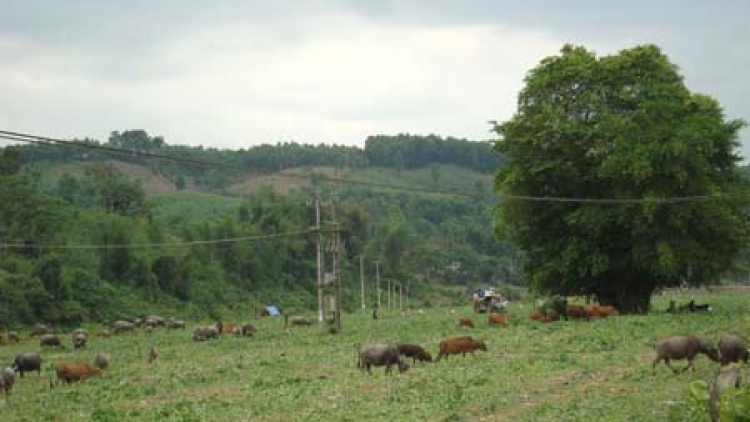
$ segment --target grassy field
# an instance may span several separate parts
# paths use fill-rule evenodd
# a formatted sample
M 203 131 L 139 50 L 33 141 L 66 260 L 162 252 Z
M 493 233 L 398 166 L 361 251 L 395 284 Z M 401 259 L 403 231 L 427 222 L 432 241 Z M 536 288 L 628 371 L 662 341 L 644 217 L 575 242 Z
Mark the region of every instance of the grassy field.
M 536 323 L 524 318 L 530 308 L 512 304 L 509 327 L 488 327 L 483 317 L 472 313 L 468 306 L 450 315 L 447 309 L 427 309 L 424 315 L 404 317 L 384 311 L 381 319 L 374 321 L 366 314 L 345 316 L 343 335 L 326 335 L 321 327 L 303 327 L 284 334 L 279 317 L 253 321 L 260 330 L 253 339 L 229 337 L 199 344 L 190 340 L 190 331 L 159 331 L 147 338 L 142 332 L 105 339 L 92 338 L 87 351 L 42 351 L 45 362 L 42 378 L 34 374 L 18 382 L 10 397 L 0 397 L 0 414 L 5 421 L 415 421 L 665 421 L 669 406 L 678 406 L 693 379 L 708 379 L 718 367 L 702 355 L 696 361 L 697 372 L 674 374 L 663 365 L 651 374 L 652 344 L 662 336 L 679 333 L 693 333 L 715 341 L 722 331 L 750 334 L 750 298 L 749 294 L 690 292 L 677 297 L 670 295 L 654 298 L 654 309 L 665 310 L 669 299 L 712 303 L 715 312 L 707 315 L 668 315 L 660 311 L 648 316 L 627 316 L 589 322 Z M 453 335 L 469 335 L 486 340 L 488 351 L 463 358 L 458 355 L 434 364 L 417 364 L 404 374 L 385 375 L 383 368 L 375 368 L 371 377 L 356 368 L 355 348 L 357 344 L 383 341 L 420 343 L 435 354 L 439 340 Z M 91 361 L 97 350 L 107 351 L 113 359 L 106 377 L 74 385 L 48 388 L 53 363 L 78 360 Z M 22 344 L 0 346 L 0 364 L 9 364 L 16 352 L 40 349 L 37 342 L 24 334 Z M 473 317 L 477 329 L 459 329 L 456 322 L 459 316 Z M 149 347 L 156 346 L 162 354 L 157 363 L 146 363 Z

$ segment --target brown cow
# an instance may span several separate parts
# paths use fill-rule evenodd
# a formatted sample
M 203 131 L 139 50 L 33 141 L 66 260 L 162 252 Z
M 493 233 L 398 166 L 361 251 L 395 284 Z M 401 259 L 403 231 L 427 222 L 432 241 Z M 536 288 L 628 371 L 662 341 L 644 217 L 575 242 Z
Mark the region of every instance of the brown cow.
M 573 319 L 580 320 L 588 320 L 589 318 L 588 314 L 585 307 L 580 305 L 567 305 L 567 313 L 568 317 Z
M 79 362 L 74 363 L 57 363 L 54 368 L 56 372 L 58 380 L 62 381 L 69 384 L 73 382 L 81 381 L 91 377 L 99 377 L 103 376 L 103 371 L 99 368 L 93 367 L 85 363 Z
M 469 318 L 460 318 L 459 321 L 459 326 L 461 327 L 465 327 L 474 328 L 474 326 L 473 321 Z
M 490 312 L 488 316 L 488 320 L 489 324 L 499 324 L 506 325 L 508 321 L 508 314 L 506 313 L 494 312 Z
M 486 351 L 487 349 L 485 343 L 480 340 L 476 340 L 467 336 L 462 337 L 456 337 L 443 340 L 439 344 L 439 354 L 436 361 L 453 354 L 462 354 L 463 357 L 467 353 L 472 353 L 477 350 L 481 350 Z

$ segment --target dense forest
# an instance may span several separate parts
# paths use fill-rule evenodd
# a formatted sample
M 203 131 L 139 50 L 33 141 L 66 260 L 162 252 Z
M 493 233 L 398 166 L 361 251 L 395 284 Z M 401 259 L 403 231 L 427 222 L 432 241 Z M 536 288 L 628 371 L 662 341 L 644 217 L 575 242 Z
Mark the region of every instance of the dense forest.
M 316 253 L 315 210 L 313 198 L 321 198 L 322 237 L 326 272 L 331 272 L 330 249 L 333 218 L 341 229 L 343 244 L 341 260 L 345 309 L 359 308 L 360 255 L 368 278 L 368 304 L 373 300 L 374 263 L 378 261 L 384 287 L 390 281 L 408 285 L 412 303 L 419 306 L 460 299 L 452 292 L 482 285 L 524 284 L 518 270 L 523 256 L 495 238 L 492 229 L 492 171 L 502 162 L 487 143 L 429 136 L 377 136 L 368 138 L 364 149 L 340 146 L 286 144 L 270 145 L 235 151 L 169 145 L 161 138 L 140 130 L 113 133 L 105 145 L 87 139 L 82 143 L 219 163 L 226 169 L 193 165 L 91 148 L 41 144 L 5 147 L 0 164 L 0 244 L 0 321 L 7 326 L 41 321 L 70 324 L 94 320 L 104 321 L 156 311 L 176 313 L 185 317 L 215 317 L 238 312 L 247 314 L 262 305 L 271 303 L 301 312 L 315 308 Z M 269 185 L 250 195 L 226 196 L 226 188 L 250 175 L 308 166 L 347 169 L 346 176 L 363 180 L 407 180 L 421 191 L 329 183 L 313 174 L 307 184 L 283 196 Z M 174 183 L 175 192 L 148 196 L 141 180 L 116 167 L 120 161 L 140 166 Z M 462 189 L 478 194 L 472 197 L 431 193 L 429 189 L 452 187 L 464 180 L 474 180 Z

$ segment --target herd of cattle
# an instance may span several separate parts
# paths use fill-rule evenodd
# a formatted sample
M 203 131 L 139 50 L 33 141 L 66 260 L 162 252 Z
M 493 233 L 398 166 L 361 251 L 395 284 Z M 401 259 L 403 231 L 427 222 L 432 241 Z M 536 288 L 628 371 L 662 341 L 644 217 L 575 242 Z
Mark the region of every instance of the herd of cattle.
M 698 354 L 703 354 L 723 367 L 733 362 L 749 362 L 748 339 L 741 335 L 726 333 L 721 336 L 716 344 L 710 343 L 689 335 L 670 336 L 657 341 L 654 346 L 656 355 L 652 363 L 652 371 L 662 361 L 675 372 L 679 371 L 670 364 L 672 360 L 687 359 L 687 365 L 682 371 L 692 368 L 695 372 L 693 361 Z M 370 374 L 372 366 L 384 366 L 387 375 L 395 365 L 401 373 L 407 371 L 411 367 L 403 358 L 412 358 L 412 365 L 418 361 L 433 362 L 432 355 L 421 346 L 407 343 L 395 344 L 368 344 L 359 348 L 357 366 Z M 565 307 L 551 306 L 532 311 L 528 317 L 533 321 L 549 322 L 561 319 L 589 320 L 620 315 L 612 306 L 582 306 L 565 304 Z M 63 362 L 53 365 L 58 382 L 69 383 L 102 376 L 109 366 L 109 356 L 101 352 L 94 357 L 92 365 L 82 362 Z M 136 328 L 141 328 L 147 336 L 157 328 L 186 329 L 185 321 L 153 315 L 146 318 L 139 318 L 132 321 L 116 321 L 107 329 L 103 329 L 96 334 L 100 337 L 107 337 L 112 334 L 135 333 Z M 9 394 L 15 382 L 16 372 L 23 378 L 27 372 L 37 371 L 41 375 L 42 357 L 37 351 L 17 354 L 11 366 L 0 370 L 0 389 Z M 222 334 L 250 337 L 256 333 L 256 328 L 251 324 L 218 321 L 213 325 L 197 327 L 192 334 L 192 339 L 198 342 L 219 338 Z M 459 336 L 445 339 L 439 343 L 437 361 L 458 354 L 465 356 L 479 350 L 487 351 L 486 343 L 468 336 Z M 740 373 L 733 369 L 720 372 L 711 393 L 713 407 L 726 386 L 739 384 Z M 30 334 L 38 337 L 41 346 L 64 348 L 61 338 L 45 325 L 38 325 Z M 76 329 L 69 335 L 73 349 L 80 349 L 86 347 L 89 332 L 83 329 Z M 310 318 L 286 316 L 283 330 L 288 331 L 292 325 L 311 325 L 315 322 Z M 486 319 L 488 324 L 507 325 L 510 315 L 504 312 L 491 312 Z M 18 332 L 10 331 L 0 337 L 0 343 L 17 343 L 21 340 Z M 465 317 L 458 320 L 459 327 L 475 328 L 474 320 Z M 148 358 L 149 364 L 159 357 L 157 348 L 151 348 Z

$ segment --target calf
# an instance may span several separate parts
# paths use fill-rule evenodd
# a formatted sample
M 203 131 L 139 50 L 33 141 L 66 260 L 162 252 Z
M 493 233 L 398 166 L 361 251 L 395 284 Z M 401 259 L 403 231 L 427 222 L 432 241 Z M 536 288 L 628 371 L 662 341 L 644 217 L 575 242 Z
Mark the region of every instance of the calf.
M 748 339 L 742 336 L 734 334 L 722 334 L 719 341 L 718 346 L 720 354 L 721 364 L 723 366 L 733 362 L 743 361 L 744 363 L 748 362 L 749 355 L 748 350 Z
M 720 360 L 717 348 L 704 342 L 693 336 L 683 336 L 680 335 L 667 337 L 658 341 L 655 345 L 656 356 L 652 364 L 653 371 L 660 360 L 664 360 L 665 364 L 676 373 L 679 372 L 669 364 L 671 359 L 688 359 L 688 365 L 682 370 L 683 372 L 691 368 L 695 371 L 693 360 L 698 353 L 704 354 L 717 363 Z
M 110 361 L 109 357 L 106 353 L 100 352 L 94 357 L 93 366 L 105 371 L 108 367 Z
M 41 346 L 48 346 L 53 347 L 64 348 L 59 338 L 54 334 L 44 334 L 39 337 Z
M 585 307 L 580 305 L 567 305 L 567 314 L 569 318 L 579 320 L 588 320 L 589 316 L 587 312 Z
M 445 339 L 439 343 L 439 354 L 436 360 L 438 361 L 447 356 L 460 353 L 463 357 L 467 353 L 472 353 L 477 350 L 487 351 L 486 344 L 482 341 L 474 339 L 470 337 L 455 337 L 453 338 Z
M 15 382 L 15 372 L 10 368 L 6 368 L 0 371 L 0 389 L 4 390 L 6 395 L 8 395 L 13 386 Z
M 409 369 L 409 365 L 401 360 L 399 350 L 397 347 L 385 344 L 371 344 L 363 347 L 359 352 L 358 367 L 364 370 L 371 374 L 371 366 L 386 366 L 385 374 L 390 374 L 392 365 L 397 365 L 401 374 Z
M 397 347 L 400 354 L 407 357 L 411 357 L 413 360 L 413 365 L 418 360 L 425 362 L 432 362 L 432 357 L 430 353 L 420 346 L 411 344 L 399 344 Z
M 22 378 L 25 376 L 25 372 L 37 371 L 40 376 L 41 370 L 42 359 L 39 353 L 33 352 L 28 352 L 19 354 L 15 358 L 12 367 L 15 371 L 20 373 L 20 377 Z
M 247 323 L 249 324 L 244 324 L 241 329 L 241 335 L 244 336 L 249 337 L 253 336 L 256 331 L 257 331 L 255 327 L 251 324 Z
M 507 323 L 507 313 L 494 312 L 490 312 L 488 316 L 488 320 L 489 324 L 499 324 L 506 325 Z
M 460 318 L 459 321 L 459 327 L 465 327 L 474 328 L 474 326 L 473 321 L 469 318 Z
M 79 362 L 73 363 L 59 363 L 54 366 L 58 380 L 62 381 L 68 384 L 75 382 L 84 380 L 93 377 L 99 377 L 103 376 L 103 371 L 99 368 L 93 367 L 85 363 Z
M 81 333 L 77 333 L 72 335 L 72 341 L 74 349 L 79 349 L 85 347 L 87 340 L 87 338 L 85 334 Z

